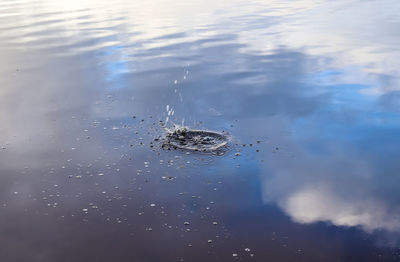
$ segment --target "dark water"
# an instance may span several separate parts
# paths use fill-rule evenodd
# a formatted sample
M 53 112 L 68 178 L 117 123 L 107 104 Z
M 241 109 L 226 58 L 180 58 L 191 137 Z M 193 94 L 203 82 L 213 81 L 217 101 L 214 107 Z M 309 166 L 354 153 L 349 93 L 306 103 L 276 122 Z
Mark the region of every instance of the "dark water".
M 134 261 L 143 262 L 170 261 L 400 261 L 400 224 L 400 2 L 396 0 L 364 1 L 165 1 L 108 1 L 70 0 L 16 1 L 2 0 L 0 8 L 0 261 L 59 261 Z M 161 149 L 159 139 L 168 116 L 167 126 L 183 123 L 191 128 L 223 131 L 230 135 L 230 150 L 222 156 Z

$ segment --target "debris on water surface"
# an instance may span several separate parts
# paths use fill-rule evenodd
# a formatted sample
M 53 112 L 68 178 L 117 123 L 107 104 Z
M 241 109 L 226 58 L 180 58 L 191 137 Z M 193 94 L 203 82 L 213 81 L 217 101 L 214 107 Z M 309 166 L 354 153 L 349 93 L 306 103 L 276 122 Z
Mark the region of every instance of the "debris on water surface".
M 181 126 L 176 126 L 172 129 L 167 131 L 166 135 L 164 139 L 162 147 L 169 149 L 180 149 L 200 152 L 211 153 L 224 154 L 228 148 L 229 136 L 226 134 L 213 131 L 205 130 L 196 130 Z

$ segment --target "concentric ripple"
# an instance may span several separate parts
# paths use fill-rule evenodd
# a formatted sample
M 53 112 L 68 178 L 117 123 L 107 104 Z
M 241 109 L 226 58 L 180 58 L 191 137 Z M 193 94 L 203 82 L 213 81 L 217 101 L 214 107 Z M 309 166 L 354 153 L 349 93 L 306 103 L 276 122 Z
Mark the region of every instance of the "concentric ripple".
M 228 149 L 229 136 L 223 132 L 221 133 L 213 131 L 205 130 L 197 130 L 191 129 L 187 127 L 176 127 L 171 130 L 167 130 L 165 138 L 163 142 L 163 148 L 169 148 L 179 149 L 202 152 L 224 154 Z

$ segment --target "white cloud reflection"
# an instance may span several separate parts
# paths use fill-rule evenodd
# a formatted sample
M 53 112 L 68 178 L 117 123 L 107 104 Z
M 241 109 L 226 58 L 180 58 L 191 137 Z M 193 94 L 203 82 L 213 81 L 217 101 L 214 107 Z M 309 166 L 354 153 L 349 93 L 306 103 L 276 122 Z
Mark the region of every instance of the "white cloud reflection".
M 384 201 L 368 196 L 365 199 L 361 198 L 346 198 L 339 195 L 327 186 L 321 186 L 316 188 L 313 187 L 300 190 L 288 196 L 288 198 L 280 201 L 280 205 L 285 212 L 291 216 L 294 221 L 301 223 L 309 223 L 321 221 L 328 221 L 338 226 L 362 226 L 366 231 L 371 231 L 379 229 L 383 229 L 391 231 L 398 231 L 400 228 L 400 222 L 397 215 L 390 212 Z
M 342 146 L 329 144 L 325 149 L 330 153 L 313 154 L 304 149 L 297 148 L 291 152 L 291 157 L 279 157 L 274 164 L 266 162 L 270 166 L 262 177 L 263 200 L 267 203 L 277 204 L 294 222 L 306 224 L 320 222 L 327 222 L 337 226 L 354 227 L 359 227 L 368 232 L 379 230 L 394 232 L 400 232 L 400 209 L 395 199 L 398 195 L 390 185 L 396 179 L 377 170 L 384 164 L 375 159 L 371 161 L 366 153 L 346 151 Z M 280 143 L 289 145 L 288 148 L 296 148 L 289 142 L 281 139 Z

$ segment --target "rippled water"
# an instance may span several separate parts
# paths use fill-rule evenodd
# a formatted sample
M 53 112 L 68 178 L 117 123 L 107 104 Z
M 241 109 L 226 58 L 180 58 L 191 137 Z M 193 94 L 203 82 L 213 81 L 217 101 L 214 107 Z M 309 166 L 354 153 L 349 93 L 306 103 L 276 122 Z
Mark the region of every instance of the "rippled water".
M 192 151 L 200 153 L 207 153 L 217 155 L 223 155 L 229 151 L 229 134 L 220 133 L 215 131 L 205 130 L 198 130 L 183 126 L 176 126 L 171 129 L 167 129 L 165 135 L 162 140 L 163 141 L 162 146 L 163 149 L 172 150 L 182 149 L 184 151 Z
M 400 2 L 396 0 L 304 1 L 194 1 L 156 1 L 28 0 L 2 0 L 0 8 L 0 261 L 146 261 L 400 261 L 400 190 L 400 135 Z M 225 132 L 230 135 L 230 150 L 222 156 L 199 154 L 192 151 L 162 150 L 159 144 L 166 126 L 183 123 L 192 129 Z

